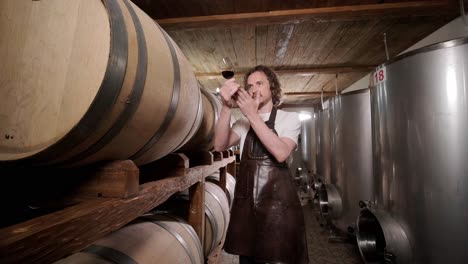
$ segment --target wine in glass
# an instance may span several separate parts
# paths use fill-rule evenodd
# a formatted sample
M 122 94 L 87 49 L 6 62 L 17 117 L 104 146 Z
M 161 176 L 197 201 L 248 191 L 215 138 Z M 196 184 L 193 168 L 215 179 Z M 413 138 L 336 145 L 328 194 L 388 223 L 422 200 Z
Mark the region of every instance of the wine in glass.
M 222 60 L 222 76 L 226 79 L 230 79 L 234 77 L 234 68 L 232 63 L 228 57 L 223 57 Z

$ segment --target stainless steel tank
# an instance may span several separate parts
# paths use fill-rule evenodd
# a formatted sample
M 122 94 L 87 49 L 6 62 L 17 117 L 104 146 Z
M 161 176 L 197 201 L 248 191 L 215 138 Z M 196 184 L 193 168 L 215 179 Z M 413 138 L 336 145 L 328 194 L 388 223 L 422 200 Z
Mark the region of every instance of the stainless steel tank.
M 330 120 L 329 109 L 323 109 L 318 112 L 317 119 L 316 134 L 317 132 L 317 173 L 319 178 L 326 179 L 330 179 L 331 152 L 330 131 Z
M 332 161 L 334 157 L 333 148 L 334 133 L 333 133 L 335 126 L 334 122 L 335 100 L 337 98 L 332 98 L 327 101 L 327 108 L 322 110 L 319 121 L 320 129 L 319 127 L 320 151 L 319 155 L 321 166 L 318 172 L 318 182 L 316 185 L 316 201 L 321 218 L 321 222 L 327 226 L 331 224 L 331 218 L 335 217 L 337 212 L 341 212 L 341 201 L 334 198 L 340 198 L 340 197 L 336 189 L 331 183 L 332 165 Z M 330 208 L 330 203 L 334 204 L 334 208 Z
M 337 96 L 329 99 L 329 118 L 330 120 L 329 124 L 330 144 L 330 174 L 329 179 L 325 180 L 327 184 L 333 184 L 336 180 L 337 176 L 336 174 L 337 166 L 336 168 L 337 160 L 342 157 L 341 146 L 337 145 L 337 142 L 341 142 L 342 132 L 340 121 L 342 120 L 341 96 Z
M 321 161 L 319 155 L 321 153 L 320 149 L 321 145 L 320 134 L 320 130 L 319 130 L 321 126 L 320 121 L 321 109 L 320 111 L 319 107 L 315 107 L 313 113 L 312 120 L 313 118 L 313 128 L 312 126 L 313 131 L 314 143 L 311 147 L 312 148 L 311 155 L 313 155 L 313 160 L 314 160 L 312 173 L 314 181 L 314 183 L 313 188 L 315 192 L 315 185 L 318 181 L 319 175 L 319 171 L 321 167 L 321 164 L 319 164 Z
M 323 183 L 325 180 L 325 178 L 329 178 L 330 172 L 330 161 L 331 157 L 330 148 L 331 148 L 330 141 L 329 116 L 328 108 L 324 108 L 322 103 L 322 107 L 317 109 L 314 114 L 315 124 L 316 152 L 316 173 L 314 176 L 311 195 L 313 196 L 313 200 L 319 212 L 323 211 L 319 202 L 319 192 Z
M 438 263 L 468 263 L 468 140 L 467 136 L 468 126 L 468 38 L 463 38 L 428 46 L 403 55 L 377 68 L 374 74 L 375 87 L 372 91 L 372 106 L 375 194 L 368 208 L 362 210 L 358 220 L 358 244 L 362 255 L 367 263 L 406 263 L 426 264 Z
M 311 132 L 311 138 L 310 153 L 312 162 L 311 163 L 311 171 L 314 176 L 317 172 L 317 147 L 318 147 L 316 131 L 317 123 L 317 114 L 318 110 L 317 107 L 314 107 L 312 113 L 311 124 L 310 128 Z
M 360 211 L 359 202 L 365 200 L 371 199 L 373 187 L 372 162 L 372 147 L 370 97 L 370 90 L 362 90 L 341 95 L 336 97 L 331 100 L 329 110 L 332 122 L 330 122 L 331 153 L 330 180 L 326 182 L 321 188 L 319 194 L 319 200 L 321 212 L 334 226 L 343 232 L 354 233 L 355 229 L 355 223 Z
M 315 154 L 316 150 L 315 149 L 315 120 L 313 117 L 314 111 L 313 110 L 306 113 L 311 115 L 311 119 L 303 120 L 301 123 L 301 144 L 300 148 L 301 152 L 301 164 L 305 164 L 308 171 L 313 173 L 315 170 Z
M 311 115 L 311 119 L 301 120 L 301 141 L 299 149 L 300 149 L 300 166 L 296 172 L 296 180 L 298 184 L 300 194 L 303 193 L 307 198 L 307 200 L 313 200 L 315 195 L 314 185 L 316 180 L 316 174 L 315 176 L 316 166 L 316 148 L 315 125 L 315 120 L 314 116 L 315 112 L 315 108 L 311 108 L 307 111 L 300 111 L 304 113 Z

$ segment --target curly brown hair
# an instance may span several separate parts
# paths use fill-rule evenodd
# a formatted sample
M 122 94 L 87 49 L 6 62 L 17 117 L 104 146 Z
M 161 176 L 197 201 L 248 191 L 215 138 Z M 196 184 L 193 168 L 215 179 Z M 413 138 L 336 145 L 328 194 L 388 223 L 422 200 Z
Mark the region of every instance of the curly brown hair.
M 247 81 L 249 76 L 255 72 L 263 72 L 266 76 L 269 82 L 272 95 L 272 101 L 274 106 L 278 106 L 280 102 L 281 96 L 281 92 L 282 92 L 280 83 L 276 74 L 272 69 L 266 66 L 262 65 L 257 65 L 246 73 L 244 77 L 244 87 L 247 87 Z

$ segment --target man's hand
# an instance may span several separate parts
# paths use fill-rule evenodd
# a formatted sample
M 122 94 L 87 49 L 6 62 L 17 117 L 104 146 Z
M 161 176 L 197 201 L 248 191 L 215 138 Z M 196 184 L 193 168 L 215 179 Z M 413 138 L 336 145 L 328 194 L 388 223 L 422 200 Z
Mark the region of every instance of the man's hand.
M 239 90 L 240 86 L 235 80 L 234 78 L 227 80 L 223 85 L 220 90 L 220 93 L 223 105 L 227 106 L 231 108 L 234 106 L 234 101 L 232 97 Z
M 258 93 L 254 93 L 252 98 L 242 87 L 239 91 L 238 89 L 236 102 L 239 107 L 241 111 L 248 119 L 254 115 L 256 115 L 260 104 L 260 97 Z

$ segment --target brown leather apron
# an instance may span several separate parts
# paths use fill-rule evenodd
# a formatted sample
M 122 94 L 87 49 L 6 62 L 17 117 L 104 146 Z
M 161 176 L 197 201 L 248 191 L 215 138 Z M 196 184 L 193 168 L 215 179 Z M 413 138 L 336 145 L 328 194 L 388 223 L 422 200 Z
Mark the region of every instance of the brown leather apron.
M 304 219 L 302 209 L 293 180 L 290 174 L 288 166 L 285 162 L 279 163 L 265 148 L 251 127 L 245 139 L 240 166 L 239 176 L 236 180 L 235 194 L 228 231 L 225 243 L 225 251 L 232 254 L 254 257 L 257 262 L 300 264 L 308 263 L 308 254 L 306 240 Z M 273 108 L 266 125 L 277 134 L 274 128 L 277 109 Z

